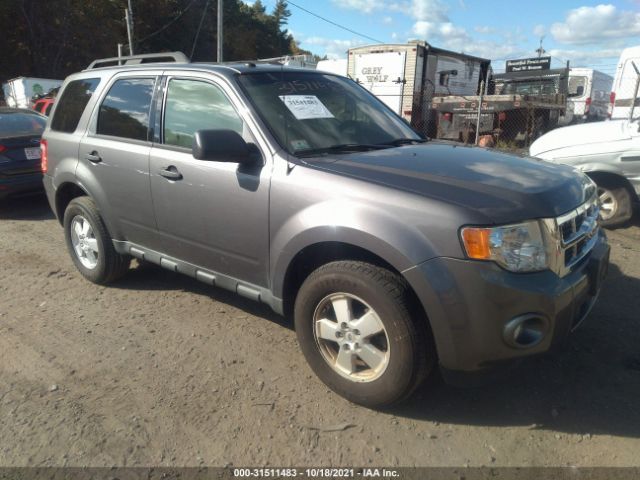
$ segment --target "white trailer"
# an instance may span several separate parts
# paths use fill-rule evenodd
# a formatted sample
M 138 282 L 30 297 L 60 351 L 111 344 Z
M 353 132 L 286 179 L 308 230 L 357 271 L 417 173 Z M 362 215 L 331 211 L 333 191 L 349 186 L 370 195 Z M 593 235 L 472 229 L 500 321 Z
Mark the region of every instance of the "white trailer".
M 639 94 L 640 86 L 640 46 L 628 48 L 622 51 L 621 56 L 618 62 L 613 86 L 610 97 L 609 110 L 609 116 L 613 119 L 632 119 L 640 118 L 640 98 Z
M 614 78 L 602 72 L 588 68 L 575 68 L 571 67 L 569 72 L 568 87 L 567 117 L 572 117 L 572 123 L 578 123 L 586 121 L 598 121 L 607 119 L 609 100 Z
M 50 90 L 62 86 L 63 80 L 26 77 L 18 77 L 8 81 L 2 85 L 5 101 L 9 107 L 20 108 L 31 108 L 31 98 L 36 94 L 47 94 Z
M 339 75 L 347 77 L 347 59 L 345 58 L 343 59 L 334 59 L 320 60 L 317 64 L 316 68 L 318 71 L 322 71 Z
M 350 49 L 348 53 L 348 76 L 370 91 L 399 115 L 409 121 L 414 127 L 430 135 L 429 128 L 435 128 L 434 120 L 431 116 L 430 104 L 433 96 L 456 95 L 475 95 L 479 93 L 480 81 L 487 78 L 490 66 L 490 60 L 480 58 L 436 48 L 423 41 L 414 41 L 407 44 L 387 44 L 363 46 Z

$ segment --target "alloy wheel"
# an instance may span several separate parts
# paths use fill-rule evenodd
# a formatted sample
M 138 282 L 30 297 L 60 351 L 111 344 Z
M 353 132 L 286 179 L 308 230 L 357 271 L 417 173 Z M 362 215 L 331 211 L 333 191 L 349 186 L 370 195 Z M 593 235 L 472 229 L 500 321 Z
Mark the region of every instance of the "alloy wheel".
M 78 259 L 85 268 L 92 270 L 97 266 L 99 255 L 99 251 L 98 242 L 96 238 L 91 225 L 87 219 L 81 215 L 76 215 L 73 219 L 70 227 L 71 239 L 74 251 Z
M 329 295 L 320 301 L 315 310 L 313 319 L 315 340 L 323 358 L 331 368 L 342 376 L 356 382 L 370 382 L 380 377 L 386 369 L 389 363 L 390 354 L 389 339 L 383 323 L 374 309 L 361 299 L 351 294 L 340 292 Z

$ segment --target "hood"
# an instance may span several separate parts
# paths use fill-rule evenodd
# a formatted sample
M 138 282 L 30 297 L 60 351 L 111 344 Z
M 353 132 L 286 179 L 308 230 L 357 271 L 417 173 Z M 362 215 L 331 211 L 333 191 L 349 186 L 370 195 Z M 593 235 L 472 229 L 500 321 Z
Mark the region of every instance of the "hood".
M 477 212 L 497 223 L 512 223 L 530 219 L 554 217 L 564 213 L 578 206 L 594 193 L 593 183 L 584 175 L 569 167 L 501 153 L 492 150 L 434 142 L 424 144 L 341 155 L 305 159 L 305 163 L 311 167 L 409 192 Z
M 629 122 L 625 120 L 594 122 L 560 128 L 550 131 L 535 141 L 530 148 L 530 154 L 533 156 L 540 156 L 547 152 L 577 145 L 584 145 L 618 141 L 630 138 L 629 129 Z

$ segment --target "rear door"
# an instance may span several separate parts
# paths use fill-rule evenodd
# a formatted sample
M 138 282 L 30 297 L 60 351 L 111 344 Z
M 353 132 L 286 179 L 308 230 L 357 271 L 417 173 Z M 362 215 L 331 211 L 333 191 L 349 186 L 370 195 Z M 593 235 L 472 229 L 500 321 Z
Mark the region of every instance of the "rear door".
M 236 163 L 198 160 L 193 157 L 191 149 L 194 132 L 201 129 L 229 129 L 237 131 L 248 142 L 258 144 L 255 126 L 251 127 L 239 112 L 246 110 L 233 90 L 224 82 L 193 73 L 177 72 L 167 75 L 162 119 L 158 123 L 159 136 L 151 151 L 150 172 L 153 200 L 158 227 L 164 242 L 163 252 L 178 259 L 260 286 L 267 286 L 269 232 L 268 227 L 268 212 L 270 173 L 270 163 L 266 154 L 261 155 L 266 163 L 248 167 Z
M 114 231 L 110 232 L 115 237 L 152 248 L 157 247 L 157 236 L 149 182 L 149 157 L 151 146 L 151 107 L 158 77 L 158 72 L 137 72 L 116 75 L 105 89 L 94 110 L 87 133 L 82 139 L 79 151 L 79 160 L 77 175 L 81 180 L 88 183 L 87 187 L 106 214 Z

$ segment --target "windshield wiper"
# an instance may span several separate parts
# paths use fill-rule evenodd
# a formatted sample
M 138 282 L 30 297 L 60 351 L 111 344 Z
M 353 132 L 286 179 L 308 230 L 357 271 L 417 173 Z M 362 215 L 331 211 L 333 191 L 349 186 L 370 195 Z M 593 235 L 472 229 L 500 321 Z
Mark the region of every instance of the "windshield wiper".
M 428 141 L 427 139 L 398 138 L 381 144 L 382 145 L 400 146 L 403 145 L 420 143 L 424 143 Z
M 314 156 L 314 155 L 330 153 L 345 153 L 362 151 L 375 150 L 390 148 L 391 145 L 383 144 L 368 144 L 348 143 L 346 144 L 338 144 L 327 147 L 304 149 L 296 151 L 295 155 L 299 157 Z

